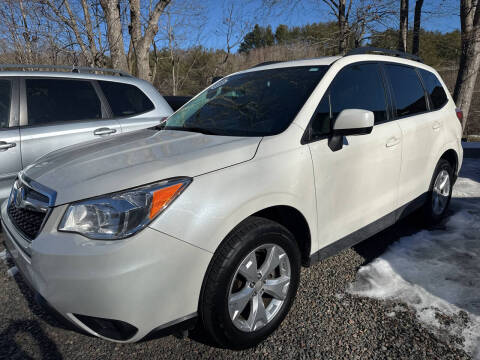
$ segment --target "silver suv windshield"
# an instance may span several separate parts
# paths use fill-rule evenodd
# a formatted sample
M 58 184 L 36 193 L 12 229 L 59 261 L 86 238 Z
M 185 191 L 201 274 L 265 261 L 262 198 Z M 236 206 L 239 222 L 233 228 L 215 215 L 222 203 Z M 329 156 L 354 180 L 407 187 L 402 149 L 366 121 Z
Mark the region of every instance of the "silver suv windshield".
M 178 130 L 199 132 L 207 134 L 230 136 L 263 136 L 274 135 L 282 132 L 287 128 L 326 72 L 327 66 L 303 66 L 299 67 L 289 67 L 249 72 L 223 78 L 208 88 L 167 119 L 162 128 L 168 130 Z

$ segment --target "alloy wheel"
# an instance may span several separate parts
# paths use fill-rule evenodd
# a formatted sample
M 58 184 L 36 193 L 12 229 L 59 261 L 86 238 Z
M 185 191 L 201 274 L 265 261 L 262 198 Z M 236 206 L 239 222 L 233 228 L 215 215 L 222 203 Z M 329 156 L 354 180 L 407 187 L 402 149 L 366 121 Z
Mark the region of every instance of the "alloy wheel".
M 432 209 L 435 214 L 439 215 L 443 213 L 447 206 L 451 188 L 450 175 L 446 170 L 443 170 L 438 173 L 433 187 L 432 198 Z
M 247 255 L 242 261 L 236 271 L 230 287 L 228 301 L 228 306 L 230 317 L 235 327 L 240 330 L 246 332 L 252 332 L 261 329 L 275 318 L 282 306 L 286 298 L 290 284 L 291 272 L 291 265 L 287 253 L 279 245 L 271 244 L 266 244 L 258 247 Z

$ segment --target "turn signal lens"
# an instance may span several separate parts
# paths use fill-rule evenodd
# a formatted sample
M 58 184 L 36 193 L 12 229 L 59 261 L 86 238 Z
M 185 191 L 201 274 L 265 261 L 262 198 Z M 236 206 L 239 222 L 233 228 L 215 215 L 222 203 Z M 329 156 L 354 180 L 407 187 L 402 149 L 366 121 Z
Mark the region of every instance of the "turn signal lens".
M 184 185 L 184 183 L 179 183 L 163 188 L 162 188 L 153 192 L 153 199 L 150 211 L 149 218 L 152 219 L 168 205 L 169 201 L 173 199 Z

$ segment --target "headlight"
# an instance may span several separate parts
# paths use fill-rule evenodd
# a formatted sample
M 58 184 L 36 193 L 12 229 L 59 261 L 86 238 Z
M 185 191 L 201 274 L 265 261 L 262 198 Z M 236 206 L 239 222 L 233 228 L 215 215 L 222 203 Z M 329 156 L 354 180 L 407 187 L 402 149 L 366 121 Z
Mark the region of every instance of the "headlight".
M 109 240 L 123 239 L 136 233 L 145 227 L 157 216 L 170 205 L 191 182 L 192 178 L 178 178 L 144 186 L 71 204 L 67 209 L 59 226 L 58 231 L 78 233 L 92 239 Z

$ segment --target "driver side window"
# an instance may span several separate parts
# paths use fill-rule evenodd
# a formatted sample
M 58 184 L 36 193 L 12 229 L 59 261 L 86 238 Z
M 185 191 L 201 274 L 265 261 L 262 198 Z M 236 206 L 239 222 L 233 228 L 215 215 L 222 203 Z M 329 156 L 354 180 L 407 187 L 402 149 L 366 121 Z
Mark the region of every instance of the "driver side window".
M 319 104 L 313 116 L 311 126 L 311 138 L 314 139 L 329 134 L 333 125 L 333 121 L 343 109 L 360 109 L 372 111 L 375 117 L 375 124 L 383 122 L 388 120 L 386 98 L 383 81 L 381 75 L 379 65 L 374 63 L 351 64 L 341 70 L 334 79 Z

